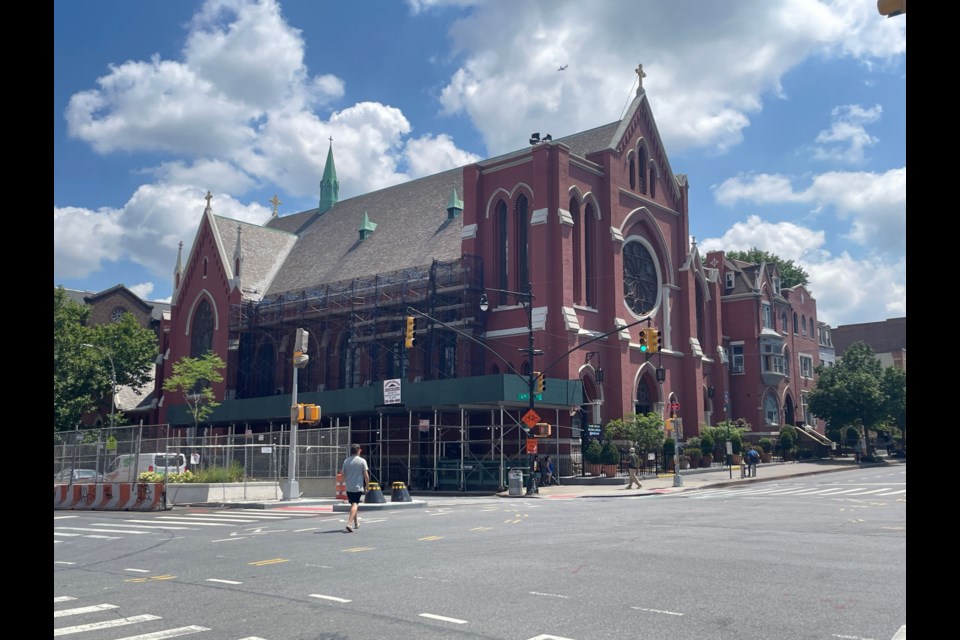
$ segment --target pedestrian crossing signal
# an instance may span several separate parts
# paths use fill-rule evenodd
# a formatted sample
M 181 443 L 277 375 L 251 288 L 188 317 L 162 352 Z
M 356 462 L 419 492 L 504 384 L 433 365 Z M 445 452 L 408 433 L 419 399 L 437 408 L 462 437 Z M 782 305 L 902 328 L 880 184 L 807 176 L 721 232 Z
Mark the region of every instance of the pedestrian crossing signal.
M 307 424 L 320 422 L 320 409 L 319 405 L 309 404 L 298 404 L 298 422 Z

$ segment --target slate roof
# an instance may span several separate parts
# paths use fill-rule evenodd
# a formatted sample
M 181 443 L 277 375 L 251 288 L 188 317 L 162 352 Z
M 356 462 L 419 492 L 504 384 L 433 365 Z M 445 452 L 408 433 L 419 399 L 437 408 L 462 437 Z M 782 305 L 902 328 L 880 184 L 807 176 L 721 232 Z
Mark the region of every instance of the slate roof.
M 222 242 L 225 258 L 232 274 L 237 240 L 237 228 L 241 229 L 240 239 L 243 258 L 240 276 L 242 293 L 246 299 L 260 299 L 282 267 L 286 258 L 297 243 L 297 236 L 291 233 L 273 228 L 256 225 L 214 215 L 213 219 Z
M 316 209 L 273 219 L 267 223 L 271 229 L 300 229 L 299 237 L 267 289 L 267 295 L 318 288 L 324 284 L 429 264 L 434 260 L 448 261 L 461 258 L 462 216 L 449 220 L 446 208 L 453 188 L 462 196 L 462 168 L 457 168 L 338 202 L 320 216 Z M 361 241 L 359 231 L 365 212 L 377 228 L 369 237 Z

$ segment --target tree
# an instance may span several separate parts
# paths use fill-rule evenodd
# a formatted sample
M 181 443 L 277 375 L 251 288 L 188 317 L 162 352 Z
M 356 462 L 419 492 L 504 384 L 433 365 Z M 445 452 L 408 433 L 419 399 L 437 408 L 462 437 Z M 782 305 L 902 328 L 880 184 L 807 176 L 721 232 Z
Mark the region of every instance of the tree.
M 224 379 L 220 372 L 227 364 L 213 352 L 208 352 L 200 358 L 185 356 L 173 364 L 172 375 L 164 381 L 163 390 L 181 394 L 188 408 L 188 413 L 193 419 L 191 439 L 196 437 L 198 427 L 200 422 L 207 418 L 220 403 L 216 401 L 211 384 L 220 382 Z
M 117 387 L 127 386 L 138 388 L 151 380 L 150 372 L 157 352 L 156 337 L 152 330 L 141 328 L 132 315 L 126 313 L 119 323 L 91 326 L 87 326 L 90 311 L 88 307 L 69 298 L 63 287 L 54 287 L 54 430 L 61 431 L 76 429 L 82 416 L 107 398 L 113 398 L 115 371 Z
M 607 439 L 628 441 L 639 450 L 656 452 L 661 449 L 663 438 L 663 422 L 661 416 L 651 412 L 646 414 L 633 414 L 620 418 L 612 420 L 605 426 L 605 434 Z
M 906 374 L 904 370 L 892 367 L 888 367 L 883 370 L 881 385 L 885 398 L 885 412 L 891 426 L 895 427 L 905 434 L 906 424 Z
M 763 251 L 756 247 L 752 247 L 749 251 L 727 251 L 725 257 L 753 264 L 775 264 L 779 269 L 782 287 L 787 288 L 800 284 L 805 286 L 809 285 L 809 275 L 800 267 L 795 264 L 793 260 L 785 260 L 771 253 Z
M 902 400 L 903 416 L 905 420 L 905 377 L 900 377 L 896 374 L 885 374 L 872 349 L 863 342 L 856 342 L 849 347 L 833 367 L 818 366 L 817 371 L 817 384 L 808 397 L 808 407 L 811 412 L 829 423 L 832 431 L 855 425 L 863 437 L 866 429 L 874 429 L 885 424 L 901 404 L 895 397 L 888 396 L 883 382 L 886 375 L 890 376 L 891 381 L 902 380 L 904 384 L 904 395 Z

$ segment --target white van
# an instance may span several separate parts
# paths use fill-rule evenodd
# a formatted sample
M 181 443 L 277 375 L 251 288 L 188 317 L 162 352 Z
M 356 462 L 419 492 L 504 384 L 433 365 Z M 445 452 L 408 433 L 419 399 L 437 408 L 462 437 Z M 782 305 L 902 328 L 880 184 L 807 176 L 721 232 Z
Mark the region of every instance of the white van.
M 152 453 L 139 455 L 129 454 L 124 454 L 116 457 L 104 478 L 104 482 L 134 482 L 142 472 L 156 472 L 165 475 L 169 473 L 183 473 L 186 468 L 185 456 L 180 453 Z

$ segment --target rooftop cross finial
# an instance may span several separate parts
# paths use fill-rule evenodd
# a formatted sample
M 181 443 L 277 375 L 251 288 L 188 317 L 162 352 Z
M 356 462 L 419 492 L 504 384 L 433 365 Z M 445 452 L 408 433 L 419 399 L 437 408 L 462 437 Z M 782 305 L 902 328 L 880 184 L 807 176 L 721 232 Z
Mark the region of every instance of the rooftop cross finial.
M 208 190 L 205 196 L 205 200 L 208 202 L 206 206 L 209 210 L 210 206 L 210 202 L 212 199 L 212 193 Z
M 278 214 L 277 208 L 282 202 L 278 198 L 277 194 L 274 194 L 273 198 L 269 201 L 273 206 L 273 217 L 276 217 Z
M 635 70 L 638 76 L 638 94 L 642 88 L 643 78 L 646 77 L 646 73 L 643 70 L 643 66 L 641 62 Z

